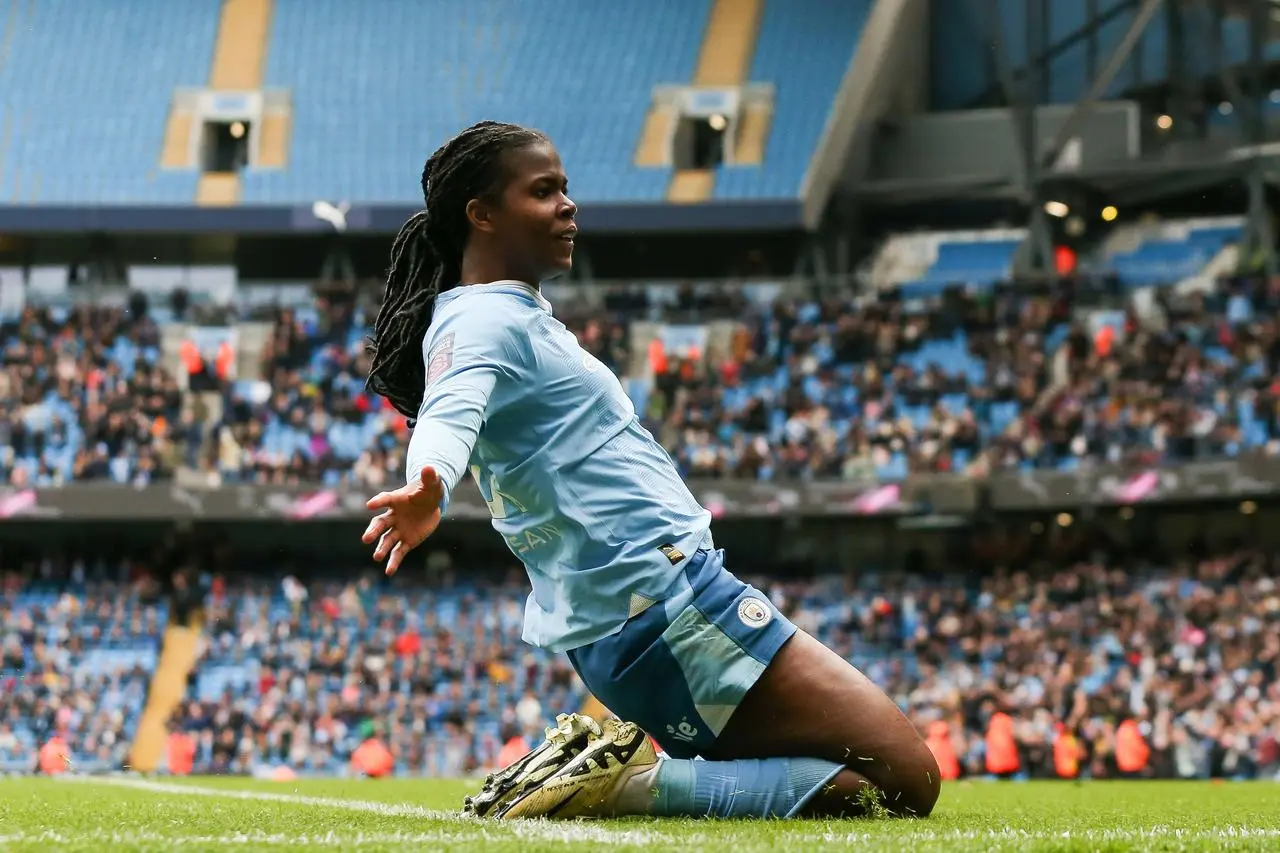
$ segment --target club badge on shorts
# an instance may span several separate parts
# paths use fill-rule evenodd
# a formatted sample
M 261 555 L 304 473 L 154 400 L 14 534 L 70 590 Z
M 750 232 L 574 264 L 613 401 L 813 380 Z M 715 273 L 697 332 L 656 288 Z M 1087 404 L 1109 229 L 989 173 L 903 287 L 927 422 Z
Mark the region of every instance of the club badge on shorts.
M 772 618 L 772 610 L 766 602 L 754 597 L 748 597 L 741 600 L 737 610 L 740 621 L 749 628 L 760 628 L 767 624 Z

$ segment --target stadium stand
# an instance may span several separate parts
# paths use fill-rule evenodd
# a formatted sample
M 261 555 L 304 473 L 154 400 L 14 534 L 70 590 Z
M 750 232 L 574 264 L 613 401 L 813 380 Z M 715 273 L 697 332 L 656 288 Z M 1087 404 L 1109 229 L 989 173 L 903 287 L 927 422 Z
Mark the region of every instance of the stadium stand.
M 7 484 L 19 487 L 51 485 L 74 479 L 104 479 L 141 484 L 169 475 L 182 461 L 192 462 L 200 441 L 199 427 L 190 411 L 183 413 L 183 398 L 176 379 L 160 365 L 159 328 L 146 317 L 134 317 L 121 309 L 81 306 L 71 309 L 26 309 L 15 322 L 0 323 L 0 467 Z
M 769 476 L 780 457 L 792 457 L 790 476 L 829 476 L 873 468 L 880 479 L 897 479 L 909 471 L 962 470 L 972 461 L 983 467 L 1073 467 L 1090 458 L 1118 460 L 1138 451 L 1154 462 L 1196 458 L 1267 445 L 1276 438 L 1274 372 L 1277 347 L 1274 324 L 1263 317 L 1276 296 L 1268 285 L 1225 285 L 1209 296 L 1166 297 L 1161 312 L 1162 331 L 1132 314 L 1113 315 L 1093 329 L 1068 322 L 1075 303 L 1068 291 L 1031 296 L 1006 291 L 991 298 L 954 293 L 932 302 L 780 307 L 761 319 L 753 352 L 765 356 L 744 368 L 742 390 L 724 390 L 722 421 L 706 423 L 707 410 L 683 416 L 704 442 L 719 429 L 747 424 L 767 436 L 768 454 L 748 469 Z M 732 453 L 743 441 L 722 438 L 712 442 L 729 468 L 742 459 Z
M 983 231 L 949 232 L 927 232 L 890 236 L 873 259 L 868 273 L 876 288 L 898 288 L 904 298 L 937 296 L 947 285 L 964 285 L 988 287 L 1011 278 L 1014 254 L 1027 238 L 1026 229 L 992 229 Z
M 64 767 L 86 771 L 117 770 L 125 763 L 157 660 L 160 637 L 169 612 L 164 602 L 145 603 L 140 593 L 143 585 L 108 578 L 107 566 L 79 561 L 64 566 L 46 559 L 42 565 L 6 566 L 0 604 L 0 771 L 26 773 L 47 760 L 60 771 Z M 40 749 L 51 742 L 55 745 L 41 756 Z
M 801 4 L 768 0 L 766 7 L 748 80 L 773 84 L 775 92 L 775 105 L 762 165 L 723 166 L 718 176 L 714 197 L 724 199 L 749 198 L 784 198 L 797 196 L 812 156 L 826 126 L 837 91 L 857 45 L 872 4 L 869 0 L 810 0 Z
M 689 474 L 759 479 L 860 478 L 901 479 L 912 472 L 982 471 L 1005 467 L 1071 469 L 1091 459 L 1165 461 L 1235 454 L 1280 440 L 1276 391 L 1267 380 L 1277 371 L 1276 289 L 1266 283 L 1221 279 L 1191 291 L 1158 288 L 1121 309 L 1091 309 L 1087 287 L 1070 283 L 1052 290 L 943 286 L 965 272 L 937 263 L 925 278 L 867 296 L 842 300 L 757 299 L 734 309 L 744 322 L 721 352 L 681 346 L 680 327 L 659 326 L 668 342 L 633 340 L 628 329 L 666 303 L 632 298 L 564 315 L 589 348 L 623 376 L 643 419 Z M 18 321 L 0 325 L 4 349 L 0 383 L 0 471 L 13 486 L 47 485 L 79 478 L 145 483 L 191 468 L 226 482 L 357 482 L 377 486 L 402 473 L 405 420 L 364 391 L 364 338 L 374 305 L 352 297 L 323 297 L 301 308 L 281 310 L 262 354 L 261 379 L 221 379 L 223 367 L 203 377 L 199 392 L 188 370 L 180 380 L 164 366 L 156 323 L 111 309 L 26 309 Z M 940 257 L 979 258 L 955 263 L 990 264 L 1016 240 L 985 239 L 965 245 L 955 238 L 928 237 Z M 1181 247 L 1220 243 L 1228 227 L 1192 228 Z M 226 330 L 196 327 L 195 339 L 221 340 Z M 211 394 L 215 420 L 206 423 L 195 413 Z
M 1066 732 L 1080 743 L 1079 774 L 1114 778 L 1118 728 L 1132 719 L 1152 753 L 1145 775 L 1169 778 L 1273 778 L 1280 769 L 1280 683 L 1275 674 L 1280 655 L 1280 556 L 1242 546 L 1197 557 L 1136 556 L 1074 527 L 1045 545 L 1012 530 L 970 537 L 970 557 L 996 568 L 982 573 L 883 574 L 874 567 L 802 581 L 756 576 L 750 565 L 739 568 L 792 618 L 885 687 L 936 747 L 954 756 L 960 775 L 986 776 L 994 717 L 1009 716 L 1018 759 L 1015 775 L 1042 778 L 1061 774 L 1053 746 Z M 395 774 L 454 776 L 493 768 L 504 746 L 526 744 L 554 712 L 580 708 L 583 688 L 565 660 L 524 646 L 519 640 L 524 589 L 508 577 L 469 565 L 462 583 L 433 557 L 435 582 L 312 579 L 267 574 L 250 580 L 212 577 L 204 605 L 207 633 L 187 697 L 172 716 L 163 769 L 174 772 L 350 774 L 354 752 L 371 739 L 388 747 Z M 118 562 L 60 559 L 7 563 L 0 602 L 0 769 L 24 772 L 43 760 L 84 770 L 112 770 L 124 766 L 170 608 L 155 599 L 143 559 Z M 58 754 L 38 750 L 52 741 Z
M 198 740 L 197 769 L 246 772 L 265 761 L 283 762 L 300 772 L 345 773 L 352 752 L 371 735 L 383 739 L 398 759 L 398 769 L 434 776 L 458 776 L 492 765 L 503 743 L 515 736 L 533 737 L 551 713 L 581 707 L 584 689 L 564 658 L 522 645 L 519 639 L 523 615 L 523 593 L 518 586 L 406 590 L 379 589 L 369 582 L 302 585 L 292 578 L 279 585 L 232 586 L 210 608 L 209 644 L 198 669 L 195 694 L 179 714 L 177 726 Z M 221 739 L 210 736 L 216 719 Z
M 1279 643 L 1280 595 L 1274 579 L 1277 556 L 1249 549 L 1226 552 L 1188 564 L 1143 562 L 1098 550 L 1086 537 L 1065 538 L 1045 559 L 1033 559 L 1025 539 L 974 543 L 998 563 L 1029 567 L 984 577 L 916 576 L 893 582 L 873 571 L 804 581 L 755 580 L 797 622 L 883 685 L 935 744 L 940 738 L 965 776 L 986 776 L 990 722 L 998 712 L 1012 717 L 1021 777 L 1055 777 L 1053 743 L 1066 730 L 1082 743 L 1082 776 L 1118 776 L 1114 756 L 1118 725 L 1135 719 L 1153 755 L 1148 775 L 1176 778 L 1271 777 L 1280 767 L 1274 724 L 1280 721 Z M 299 773 L 350 774 L 352 753 L 369 738 L 388 746 L 396 773 L 451 776 L 491 769 L 504 743 L 534 737 L 551 713 L 579 708 L 581 685 L 565 663 L 518 643 L 522 593 L 517 585 L 381 589 L 369 581 L 302 583 L 291 576 L 274 582 L 226 583 L 210 596 L 211 632 L 194 693 L 172 721 L 172 730 L 192 739 L 195 772 L 266 772 L 282 766 Z
M 293 148 L 287 170 L 250 170 L 244 177 L 244 200 L 249 203 L 307 201 L 322 198 L 417 202 L 422 198 L 415 178 L 430 150 L 473 121 L 496 117 L 541 128 L 556 141 L 571 175 L 575 196 L 583 200 L 660 200 L 666 197 L 670 168 L 637 168 L 631 162 L 655 85 L 689 81 L 710 7 L 709 0 L 659 7 L 641 0 L 624 0 L 606 5 L 588 2 L 557 3 L 551 15 L 546 5 L 508 1 L 479 5 L 461 0 L 440 0 L 427 6 L 380 1 L 356 6 L 339 0 L 276 0 L 268 52 L 266 86 L 291 89 L 294 103 Z M 477 53 L 487 61 L 462 70 Z M 364 154 L 355 160 L 346 155 L 354 145 Z
M 209 71 L 220 0 L 196 0 L 180 3 L 150 0 L 125 3 L 107 14 L 89 15 L 77 0 L 44 0 L 13 7 L 5 48 L 8 59 L 0 67 L 0 202 L 53 204 L 190 203 L 194 198 L 196 174 L 158 170 L 157 164 L 174 87 L 204 85 Z
M 1265 381 L 1275 367 L 1275 327 L 1264 319 L 1278 298 L 1270 287 L 1225 283 L 1207 296 L 1168 294 L 1156 320 L 1122 312 L 1095 311 L 1089 324 L 1072 323 L 1075 291 L 1039 292 L 1005 290 L 974 294 L 953 290 L 926 300 L 885 292 L 875 299 L 794 303 L 784 300 L 753 308 L 729 355 L 713 363 L 703 354 L 653 351 L 629 381 L 643 419 L 690 475 L 783 479 L 823 477 L 901 479 L 911 472 L 1007 467 L 1072 469 L 1086 459 L 1122 460 L 1135 452 L 1154 461 L 1232 454 L 1280 439 L 1274 412 L 1276 394 Z M 352 475 L 379 484 L 401 464 L 404 422 L 363 395 L 359 379 L 362 329 L 341 323 L 313 324 L 285 319 L 297 370 L 270 369 L 274 384 L 255 393 L 268 406 L 256 408 L 239 395 L 225 409 L 236 414 L 219 441 L 238 450 L 220 463 L 223 477 L 236 478 L 236 458 L 252 459 L 239 476 L 261 477 L 283 465 L 293 476 L 318 475 L 330 483 Z M 627 312 L 586 321 L 578 329 L 611 365 L 637 365 L 624 348 Z
M 538 126 L 557 142 L 572 177 L 575 196 L 584 201 L 659 201 L 666 198 L 674 174 L 671 166 L 632 164 L 656 86 L 692 84 L 713 1 L 697 0 L 660 9 L 639 0 L 621 0 L 606 7 L 584 1 L 553 6 L 505 1 L 478 6 L 457 0 L 416 5 L 374 0 L 358 7 L 333 0 L 279 0 L 240 21 L 216 0 L 178 5 L 139 1 L 92 22 L 70 0 L 42 0 L 17 14 L 0 80 L 0 202 L 45 204 L 308 203 L 320 198 L 413 203 L 420 198 L 414 178 L 429 151 L 469 122 L 491 117 Z M 752 114 L 751 120 L 771 122 L 754 163 L 719 170 L 715 198 L 795 198 L 868 14 L 871 0 L 763 0 L 760 25 L 747 34 L 743 84 L 768 83 L 775 90 L 771 116 Z M 228 195 L 219 189 L 221 176 L 201 176 L 185 152 L 196 127 L 167 128 L 176 88 L 287 91 L 291 109 L 286 130 L 273 112 L 264 126 L 264 162 L 243 172 Z M 156 45 L 145 60 L 118 62 L 142 38 Z M 469 73 L 458 71 L 477 51 L 490 59 Z M 573 45 L 557 55 L 545 52 L 549 45 Z
M 1119 230 L 1109 241 L 1107 263 L 1125 285 L 1131 288 L 1179 282 L 1199 275 L 1227 247 L 1239 241 L 1243 233 L 1243 225 L 1239 220 L 1225 221 L 1184 221 L 1145 227 L 1141 225 Z
M 745 316 L 725 360 L 715 363 L 669 336 L 670 351 L 630 378 L 653 383 L 643 414 L 690 476 L 900 478 L 911 472 L 1042 466 L 1066 471 L 1088 459 L 1166 461 L 1230 454 L 1280 441 L 1279 286 L 1266 280 L 1220 279 L 1208 291 L 1155 287 L 1154 312 L 1089 310 L 1083 281 L 1054 288 L 949 287 L 926 297 L 893 286 L 854 300 L 796 301 L 780 295 L 700 300 L 691 289 L 650 301 L 628 286 L 596 308 L 567 316 L 585 344 L 617 371 L 637 373 L 627 328 L 651 316 Z M 993 718 L 1008 718 L 1021 776 L 1060 775 L 1054 746 L 1072 737 L 1083 776 L 1114 777 L 1120 725 L 1136 725 L 1151 753 L 1147 774 L 1175 778 L 1271 778 L 1280 770 L 1276 555 L 1242 549 L 1194 562 L 1058 553 L 1045 563 L 1009 545 L 983 562 L 1029 568 L 978 579 L 935 574 L 890 581 L 867 569 L 856 579 L 758 580 L 793 618 L 884 685 L 964 776 L 988 774 Z M 355 753 L 369 743 L 385 746 L 393 773 L 448 777 L 490 769 L 533 739 L 551 713 L 581 707 L 583 689 L 564 661 L 519 644 L 521 587 L 511 582 L 424 586 L 277 579 L 215 583 L 207 602 L 209 637 L 171 722 L 161 764 L 171 772 L 349 774 Z M 28 309 L 3 328 L 7 478 L 16 484 L 75 476 L 137 482 L 202 456 L 203 436 L 177 437 L 164 424 L 183 421 L 183 392 L 160 367 L 160 331 L 152 321 L 111 308 Z M 6 583 L 0 614 L 5 693 L 0 700 L 0 767 L 17 771 L 62 754 L 79 769 L 113 769 L 128 761 L 167 612 L 128 587 L 43 577 L 29 567 Z M 360 348 L 369 305 L 331 295 L 278 314 L 264 354 L 263 380 L 214 384 L 227 400 L 218 451 L 231 433 L 238 452 L 212 457 L 227 480 L 336 480 L 343 470 L 373 486 L 400 475 L 404 425 L 362 394 Z M 1169 229 L 1191 241 L 1229 239 L 1229 229 L 1204 225 Z M 114 408 L 140 410 L 134 432 L 111 438 Z M 80 466 L 97 435 L 101 465 Z M 171 460 L 147 474 L 150 457 Z

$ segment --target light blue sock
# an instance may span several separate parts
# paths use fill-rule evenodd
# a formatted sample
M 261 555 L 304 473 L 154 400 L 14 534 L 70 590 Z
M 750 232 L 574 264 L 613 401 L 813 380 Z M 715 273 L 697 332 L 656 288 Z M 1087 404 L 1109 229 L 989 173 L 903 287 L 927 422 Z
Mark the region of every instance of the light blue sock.
M 718 817 L 792 817 L 824 785 L 834 778 L 844 765 L 800 757 L 726 761 L 663 759 L 657 769 L 650 814 L 657 816 Z

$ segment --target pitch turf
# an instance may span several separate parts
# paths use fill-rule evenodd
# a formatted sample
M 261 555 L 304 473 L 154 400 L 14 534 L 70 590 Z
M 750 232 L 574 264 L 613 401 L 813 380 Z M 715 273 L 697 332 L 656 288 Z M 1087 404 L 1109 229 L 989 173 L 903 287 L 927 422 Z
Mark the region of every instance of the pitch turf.
M 12 778 L 0 780 L 0 851 L 258 850 L 312 849 L 521 851 L 669 850 L 744 853 L 751 851 L 961 851 L 1280 850 L 1280 783 L 957 783 L 945 788 L 935 816 L 925 820 L 722 822 L 678 820 L 489 823 L 459 817 L 454 808 L 476 784 L 450 781 L 365 781 L 311 780 L 283 783 L 236 779 L 146 780 L 135 778 L 76 779 Z

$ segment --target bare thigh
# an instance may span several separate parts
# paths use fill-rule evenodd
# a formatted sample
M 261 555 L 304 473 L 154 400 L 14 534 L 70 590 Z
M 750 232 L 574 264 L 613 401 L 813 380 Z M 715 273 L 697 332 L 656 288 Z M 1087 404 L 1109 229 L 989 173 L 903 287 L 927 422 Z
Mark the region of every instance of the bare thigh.
M 941 781 L 936 761 L 917 731 L 893 701 L 861 672 L 805 632 L 799 630 L 780 650 L 757 683 L 749 690 L 706 758 L 721 760 L 776 757 L 810 757 L 842 764 L 847 768 L 812 802 L 809 814 L 825 817 L 860 813 L 860 789 L 869 785 L 879 789 L 881 802 L 892 814 L 927 816 L 938 798 Z

